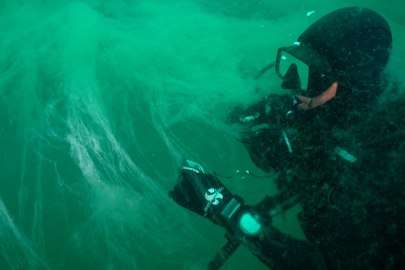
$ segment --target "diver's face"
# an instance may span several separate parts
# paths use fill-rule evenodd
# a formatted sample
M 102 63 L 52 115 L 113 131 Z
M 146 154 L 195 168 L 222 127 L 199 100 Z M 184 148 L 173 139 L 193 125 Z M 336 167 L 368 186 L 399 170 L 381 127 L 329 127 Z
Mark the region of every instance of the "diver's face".
M 335 97 L 337 91 L 338 83 L 330 80 L 330 79 L 322 75 L 322 72 L 317 72 L 313 70 L 310 70 L 309 66 L 292 55 L 285 52 L 282 52 L 276 71 L 283 80 L 281 87 L 284 89 L 289 89 L 296 93 L 301 93 L 297 96 L 302 102 L 296 107 L 299 109 L 306 110 L 315 108 L 324 104 Z
M 319 95 L 326 91 L 332 84 L 335 81 L 328 76 L 330 75 L 332 70 L 330 64 L 314 50 L 306 47 L 291 46 L 289 47 L 283 47 L 278 50 L 276 62 L 276 74 L 283 80 L 281 86 L 284 89 L 289 89 L 304 96 L 310 97 L 314 97 Z
M 283 82 L 282 82 L 281 86 L 283 89 L 300 90 L 302 91 L 302 86 L 303 84 L 298 72 L 298 68 L 296 64 L 294 63 L 292 63 L 289 67 L 285 74 L 283 78 Z M 304 88 L 306 87 L 305 85 Z
M 307 91 L 308 87 L 310 70 L 308 65 L 289 53 L 281 51 L 280 59 L 278 63 L 277 71 L 279 75 L 283 80 L 282 87 L 284 89 L 300 90 L 301 93 Z

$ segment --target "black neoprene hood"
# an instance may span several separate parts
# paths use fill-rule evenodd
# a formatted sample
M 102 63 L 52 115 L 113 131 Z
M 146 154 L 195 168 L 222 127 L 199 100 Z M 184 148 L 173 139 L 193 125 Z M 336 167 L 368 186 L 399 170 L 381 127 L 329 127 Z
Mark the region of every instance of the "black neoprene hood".
M 391 30 L 386 20 L 379 14 L 367 8 L 350 7 L 340 9 L 332 12 L 319 19 L 314 23 L 305 31 L 301 35 L 298 40 L 301 44 L 314 50 L 327 59 L 332 68 L 334 73 L 339 75 L 339 80 L 347 85 L 363 87 L 375 82 L 387 64 L 389 59 L 392 47 L 392 37 Z

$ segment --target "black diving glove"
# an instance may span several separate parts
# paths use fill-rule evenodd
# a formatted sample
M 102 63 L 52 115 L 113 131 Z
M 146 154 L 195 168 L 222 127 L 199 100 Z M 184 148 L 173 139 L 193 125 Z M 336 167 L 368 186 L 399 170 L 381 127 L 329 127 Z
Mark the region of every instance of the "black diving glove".
M 233 253 L 241 243 L 245 244 L 242 240 L 245 233 L 253 234 L 258 232 L 261 226 L 249 212 L 251 207 L 243 205 L 243 200 L 239 197 L 234 195 L 226 188 L 222 184 L 219 179 L 210 174 L 205 174 L 203 168 L 198 164 L 184 159 L 181 166 L 178 182 L 174 187 L 174 191 L 169 191 L 169 195 L 177 204 L 211 220 L 212 222 L 228 230 L 226 235 L 228 242 L 210 263 L 208 269 L 218 270 Z M 256 245 L 252 246 L 257 249 Z
M 203 168 L 198 164 L 184 159 L 181 166 L 178 182 L 175 186 L 173 191 L 169 191 L 169 196 L 179 205 L 209 219 L 220 226 L 224 227 L 228 230 L 232 230 L 232 223 L 236 217 L 235 213 L 243 208 L 243 200 L 238 196 L 233 195 L 216 177 L 210 174 L 205 174 Z
M 184 160 L 180 169 L 180 174 L 178 182 L 175 186 L 173 191 L 169 191 L 169 196 L 178 204 L 198 214 L 207 218 L 226 229 L 230 238 L 228 243 L 225 247 L 229 248 L 228 245 L 235 245 L 242 244 L 264 263 L 272 269 L 325 269 L 321 255 L 317 249 L 312 246 L 309 242 L 297 240 L 285 234 L 271 226 L 271 219 L 266 213 L 262 213 L 249 206 L 244 204 L 241 198 L 232 194 L 215 176 L 209 174 L 205 174 L 202 167 L 198 164 L 190 161 Z M 209 269 L 218 269 L 225 261 L 227 257 L 220 259 L 219 264 L 212 264 L 219 267 Z M 222 251 L 227 254 L 218 256 L 229 256 L 234 250 L 230 252 Z
M 294 96 L 288 95 L 283 95 L 269 94 L 266 98 L 259 102 L 244 109 L 240 106 L 236 107 L 231 113 L 228 117 L 227 122 L 229 124 L 233 124 L 242 125 L 249 129 L 250 128 L 265 125 L 270 126 L 282 124 L 287 122 L 291 120 L 297 108 L 298 103 L 299 104 L 303 102 Z
M 303 103 L 297 98 L 290 95 L 281 95 L 271 94 L 263 100 L 245 109 L 241 107 L 236 107 L 228 117 L 227 122 L 237 133 L 238 138 L 245 146 L 248 150 L 251 158 L 255 165 L 264 171 L 269 172 L 273 169 L 280 171 L 288 169 L 294 164 L 295 152 L 294 146 L 290 141 L 290 134 L 286 131 L 286 127 L 293 126 L 297 112 L 297 104 Z

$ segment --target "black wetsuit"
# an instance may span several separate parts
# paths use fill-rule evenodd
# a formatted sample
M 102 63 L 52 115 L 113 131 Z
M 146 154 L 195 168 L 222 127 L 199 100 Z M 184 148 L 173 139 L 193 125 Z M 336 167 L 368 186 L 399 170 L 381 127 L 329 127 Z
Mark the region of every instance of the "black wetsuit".
M 302 204 L 303 212 L 298 216 L 308 242 L 296 240 L 279 232 L 273 233 L 273 238 L 264 250 L 268 259 L 268 265 L 278 269 L 309 269 L 308 265 L 313 269 L 405 269 L 405 233 L 403 229 L 405 225 L 405 118 L 405 99 L 397 99 L 380 103 L 373 109 L 369 108 L 367 112 L 351 114 L 344 125 L 329 129 L 327 123 L 323 124 L 324 128 L 315 129 L 317 124 L 322 125 L 323 119 L 314 120 L 311 125 L 307 125 L 291 143 L 307 147 L 306 152 L 300 151 L 301 157 L 294 159 L 294 163 L 288 171 L 281 171 L 277 178 L 277 185 L 280 192 L 274 197 L 268 197 L 255 207 L 264 213 L 271 209 L 279 207 L 286 209 L 297 203 Z M 336 147 L 341 147 L 357 159 L 353 162 L 348 161 L 335 153 Z M 315 143 L 308 149 L 308 142 Z

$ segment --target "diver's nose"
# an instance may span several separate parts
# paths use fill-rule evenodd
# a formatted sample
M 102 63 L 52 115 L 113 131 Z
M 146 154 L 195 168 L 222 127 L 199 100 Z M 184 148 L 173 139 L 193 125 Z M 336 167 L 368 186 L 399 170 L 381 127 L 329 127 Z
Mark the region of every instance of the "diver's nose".
M 284 76 L 283 81 L 281 87 L 284 89 L 300 89 L 301 85 L 300 78 L 299 78 L 297 65 L 294 63 L 292 63 Z

